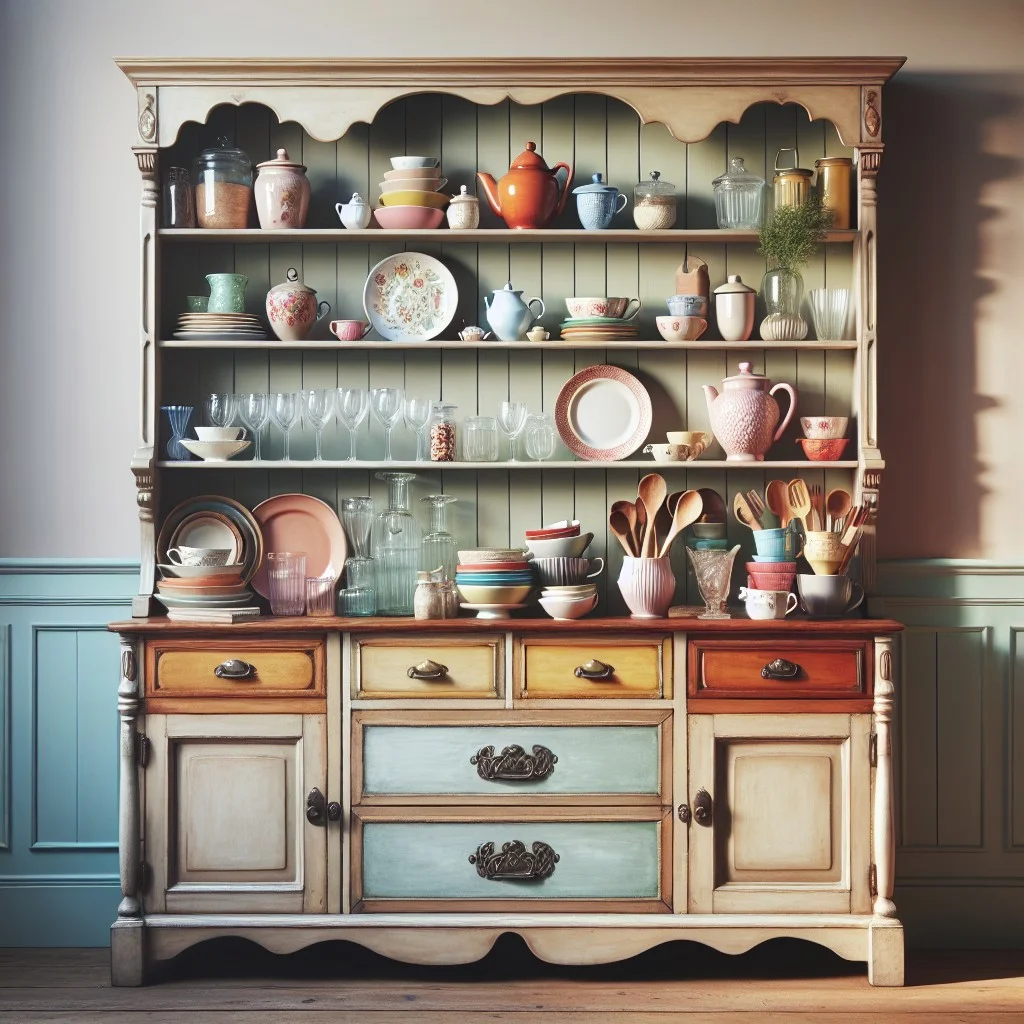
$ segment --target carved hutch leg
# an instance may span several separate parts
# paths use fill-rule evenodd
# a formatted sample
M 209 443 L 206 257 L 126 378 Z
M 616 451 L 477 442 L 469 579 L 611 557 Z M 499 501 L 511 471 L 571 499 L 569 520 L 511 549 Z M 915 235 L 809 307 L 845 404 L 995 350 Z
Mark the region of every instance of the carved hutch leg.
M 895 863 L 895 828 L 891 725 L 894 695 L 892 637 L 875 638 L 875 692 L 873 709 L 876 758 L 872 838 L 875 882 L 874 917 L 870 927 L 869 982 L 874 985 L 900 986 L 904 982 L 903 932 L 893 900 Z
M 119 905 L 117 919 L 111 927 L 111 981 L 114 986 L 137 986 L 143 984 L 145 975 L 145 931 L 140 893 L 141 848 L 139 774 L 136 752 L 137 744 L 136 721 L 140 708 L 138 660 L 135 645 L 127 639 L 121 639 L 121 676 L 118 692 L 120 777 L 119 788 L 119 864 L 122 899 Z

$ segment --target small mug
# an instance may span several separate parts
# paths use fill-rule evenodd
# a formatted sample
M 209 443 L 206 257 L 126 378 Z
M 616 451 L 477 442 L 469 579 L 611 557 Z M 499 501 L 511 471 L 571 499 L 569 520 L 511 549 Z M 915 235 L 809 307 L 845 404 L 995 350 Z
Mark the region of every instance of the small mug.
M 834 575 L 844 557 L 844 550 L 840 535 L 830 531 L 806 531 L 805 535 L 803 555 L 817 575 Z
M 209 295 L 186 295 L 186 308 L 189 313 L 208 313 Z
M 186 566 L 220 566 L 227 565 L 232 552 L 228 549 L 199 548 L 183 546 L 168 549 L 167 558 L 171 563 Z
M 799 535 L 793 530 L 776 528 L 757 530 L 753 531 L 756 552 L 759 557 L 776 562 L 794 562 L 800 553 L 800 546 Z
M 749 618 L 759 620 L 767 620 L 782 619 L 796 609 L 799 603 L 797 595 L 789 591 L 779 591 L 759 590 L 745 587 L 741 587 L 738 592 L 739 599 L 744 602 Z
M 702 432 L 683 432 L 671 431 L 666 433 L 667 442 L 671 446 L 677 446 L 687 449 L 686 459 L 696 459 L 706 450 L 707 443 Z
M 655 461 L 662 462 L 669 462 L 686 461 L 691 455 L 691 449 L 685 445 L 653 443 L 646 445 L 643 449 L 643 454 L 651 454 Z
M 845 575 L 823 574 L 798 574 L 797 579 L 797 589 L 802 607 L 811 617 L 837 617 L 845 615 L 857 608 L 864 599 L 864 591 L 861 585 Z
M 330 331 L 341 341 L 358 341 L 365 337 L 373 327 L 369 322 L 355 319 L 340 319 L 330 321 Z

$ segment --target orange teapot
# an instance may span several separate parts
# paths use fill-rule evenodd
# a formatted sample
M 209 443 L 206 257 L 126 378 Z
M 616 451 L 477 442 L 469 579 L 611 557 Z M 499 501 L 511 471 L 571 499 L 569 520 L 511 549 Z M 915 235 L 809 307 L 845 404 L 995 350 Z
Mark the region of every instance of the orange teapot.
M 483 191 L 493 211 L 513 229 L 529 229 L 542 228 L 563 211 L 573 176 L 573 167 L 561 161 L 550 169 L 536 150 L 536 142 L 528 141 L 526 150 L 514 159 L 508 173 L 496 182 L 490 174 L 479 172 L 477 176 Z M 556 173 L 558 168 L 565 168 L 568 177 L 560 189 Z

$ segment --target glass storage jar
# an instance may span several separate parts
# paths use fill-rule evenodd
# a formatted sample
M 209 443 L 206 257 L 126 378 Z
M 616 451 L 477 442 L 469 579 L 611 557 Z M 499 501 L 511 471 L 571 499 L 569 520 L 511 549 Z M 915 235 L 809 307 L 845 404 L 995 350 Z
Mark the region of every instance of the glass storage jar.
M 162 223 L 165 228 L 195 228 L 195 209 L 194 194 L 188 170 L 182 167 L 170 167 L 165 182 L 163 196 L 163 214 Z
M 718 227 L 723 229 L 746 230 L 758 230 L 761 222 L 765 179 L 746 170 L 743 158 L 735 157 L 730 160 L 728 171 L 714 179 L 712 183 L 714 191 Z
M 375 477 L 388 483 L 388 506 L 375 517 L 372 532 L 372 543 L 378 611 L 382 615 L 413 615 L 413 594 L 420 565 L 422 532 L 419 523 L 409 510 L 408 484 L 415 479 L 415 474 L 400 472 L 378 472 Z
M 423 553 L 421 563 L 424 570 L 429 572 L 440 568 L 443 572 L 443 578 L 454 580 L 457 562 L 457 542 L 453 535 L 448 531 L 446 519 L 448 506 L 457 500 L 456 496 L 448 494 L 434 494 L 419 499 L 429 505 L 429 532 L 423 537 L 422 548 Z
M 775 208 L 787 206 L 799 206 L 809 197 L 813 170 L 799 167 L 799 157 L 798 150 L 794 148 L 783 148 L 778 151 L 775 163 L 775 175 L 773 179 L 773 195 Z M 794 165 L 780 168 L 779 161 L 783 153 L 792 153 L 794 157 Z
M 454 413 L 457 408 L 453 403 L 435 402 L 432 408 L 429 430 L 430 448 L 430 460 L 434 462 L 456 462 L 456 429 Z
M 200 228 L 223 229 L 243 229 L 247 227 L 253 192 L 253 174 L 251 162 L 244 150 L 228 147 L 227 138 L 222 138 L 218 147 L 204 150 L 194 163 L 195 177 L 196 218 Z
M 496 418 L 489 416 L 475 416 L 466 418 L 462 425 L 463 439 L 463 455 L 466 462 L 492 462 L 498 460 L 499 442 Z
M 677 216 L 676 195 L 675 184 L 661 180 L 659 171 L 650 171 L 650 181 L 641 182 L 634 187 L 634 203 L 633 218 L 639 230 L 659 230 L 671 228 L 675 224 Z

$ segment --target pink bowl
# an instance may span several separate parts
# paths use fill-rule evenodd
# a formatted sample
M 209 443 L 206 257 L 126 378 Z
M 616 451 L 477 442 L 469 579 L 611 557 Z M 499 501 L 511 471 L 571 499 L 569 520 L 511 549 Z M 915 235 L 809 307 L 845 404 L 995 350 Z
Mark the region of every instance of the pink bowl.
M 381 228 L 404 230 L 435 229 L 439 227 L 444 220 L 445 212 L 425 207 L 413 206 L 391 206 L 378 208 L 374 212 L 374 217 Z
M 807 458 L 813 461 L 840 461 L 849 442 L 846 438 L 823 439 L 797 438 L 798 442 L 802 447 Z
M 748 588 L 759 590 L 789 591 L 794 583 L 797 564 L 793 562 L 785 563 L 765 563 L 747 562 L 746 566 L 748 573 Z

